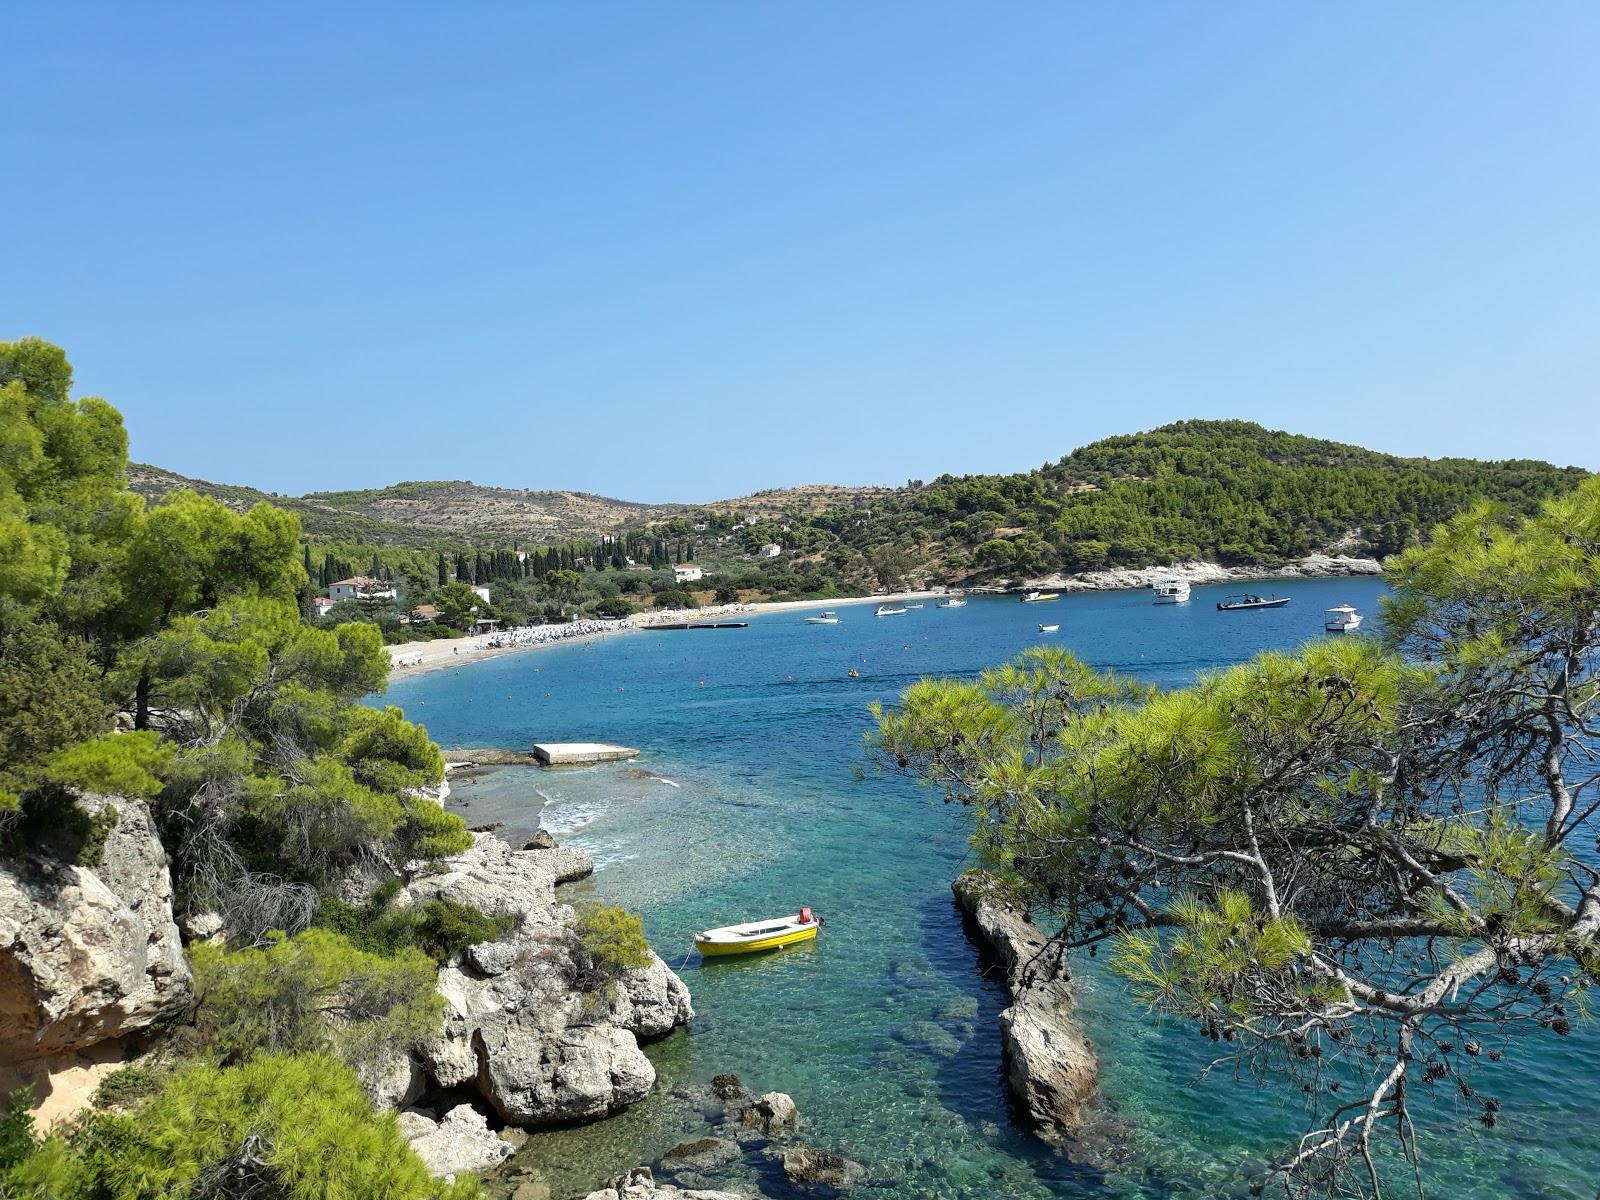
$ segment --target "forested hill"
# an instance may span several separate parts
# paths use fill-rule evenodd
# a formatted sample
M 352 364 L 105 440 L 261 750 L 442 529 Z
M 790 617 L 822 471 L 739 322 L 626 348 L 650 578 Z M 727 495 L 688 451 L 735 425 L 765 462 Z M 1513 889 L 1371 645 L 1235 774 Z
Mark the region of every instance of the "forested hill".
M 1485 497 L 1524 510 L 1575 485 L 1588 472 L 1541 462 L 1406 458 L 1234 421 L 1187 421 L 1092 443 L 1043 468 L 1011 475 L 949 476 L 896 488 L 785 488 L 709 505 L 641 504 L 573 492 L 493 488 L 457 481 L 398 484 L 387 488 L 286 497 L 192 480 L 142 465 L 130 468 L 132 488 L 153 498 L 187 485 L 241 510 L 262 499 L 296 513 L 311 540 L 336 544 L 345 556 L 364 562 L 368 547 L 489 549 L 549 545 L 626 532 L 676 537 L 725 569 L 747 562 L 764 542 L 783 546 L 783 557 L 759 564 L 779 591 L 1077 571 L 1202 559 L 1231 564 L 1274 564 L 1321 550 L 1382 556 L 1403 547 L 1473 500 Z
M 947 573 L 1033 573 L 1153 565 L 1187 559 L 1271 564 L 1323 550 L 1382 556 L 1394 552 L 1473 500 L 1486 498 L 1529 510 L 1542 498 L 1571 489 L 1588 472 L 1541 462 L 1403 458 L 1236 421 L 1188 421 L 1088 444 L 1052 465 L 1025 474 L 942 478 L 883 497 L 864 521 L 858 513 L 840 514 L 829 533 L 871 562 L 906 554 L 917 564 L 941 565 Z

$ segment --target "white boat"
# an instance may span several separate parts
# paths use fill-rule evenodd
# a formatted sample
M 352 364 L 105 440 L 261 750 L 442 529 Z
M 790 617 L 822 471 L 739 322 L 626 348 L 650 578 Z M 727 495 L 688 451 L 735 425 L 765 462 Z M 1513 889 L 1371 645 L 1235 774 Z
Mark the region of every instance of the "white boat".
M 1052 601 L 1059 598 L 1059 593 L 1038 591 L 1038 590 L 1028 592 L 1020 598 L 1022 603 L 1029 603 Z
M 839 623 L 839 619 L 836 613 L 831 611 L 824 611 L 818 615 L 805 618 L 805 623 L 816 624 L 824 624 L 835 625 Z
M 1178 604 L 1185 603 L 1190 599 L 1191 587 L 1187 580 L 1177 579 L 1157 580 L 1152 586 L 1155 604 Z
M 924 603 L 918 602 L 916 603 L 910 603 L 904 606 L 908 609 L 920 609 L 924 608 Z
M 1325 631 L 1330 632 L 1344 633 L 1356 630 L 1362 624 L 1362 616 L 1352 605 L 1344 604 L 1327 609 L 1329 616 L 1325 623 Z
M 1038 629 L 1040 633 L 1053 633 L 1059 631 L 1060 624 L 1039 624 Z
M 967 601 L 964 597 L 956 596 L 949 596 L 939 602 L 935 607 L 943 609 L 964 607 L 967 605 Z
M 875 611 L 874 615 L 880 617 L 905 614 L 908 610 L 903 606 L 898 606 L 891 604 L 880 604 Z

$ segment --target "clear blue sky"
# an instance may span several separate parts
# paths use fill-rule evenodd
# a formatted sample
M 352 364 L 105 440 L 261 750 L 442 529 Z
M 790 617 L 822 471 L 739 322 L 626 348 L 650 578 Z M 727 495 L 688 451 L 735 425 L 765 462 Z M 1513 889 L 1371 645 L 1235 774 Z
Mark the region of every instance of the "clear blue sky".
M 1403 453 L 1534 456 L 1600 468 L 1600 4 L 739 3 L 19 4 L 6 15 L 0 97 L 7 165 L 0 188 L 0 338 L 36 333 L 68 347 L 82 392 L 103 394 L 127 414 L 135 457 L 193 475 L 290 492 L 428 478 L 591 490 L 630 498 L 704 500 L 805 481 L 878 482 L 1034 467 L 1094 438 L 1192 416 L 1236 416 Z

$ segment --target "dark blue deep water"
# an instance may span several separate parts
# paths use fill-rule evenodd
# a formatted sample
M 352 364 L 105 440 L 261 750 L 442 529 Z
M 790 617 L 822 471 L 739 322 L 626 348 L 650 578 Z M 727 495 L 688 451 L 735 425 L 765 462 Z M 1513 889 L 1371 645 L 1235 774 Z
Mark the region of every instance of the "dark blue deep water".
M 533 1137 L 522 1158 L 546 1174 L 559 1197 L 655 1157 L 702 1126 L 673 1092 L 732 1070 L 756 1090 L 788 1091 L 809 1119 L 808 1139 L 856 1158 L 871 1170 L 871 1194 L 887 1197 L 1191 1197 L 1242 1195 L 1256 1165 L 1295 1139 L 1305 1119 L 1295 1094 L 1220 1073 L 1201 1079 L 1211 1046 L 1184 1023 L 1160 1023 L 1126 1003 L 1116 982 L 1086 960 L 1078 972 L 1084 1020 L 1102 1055 L 1104 1102 L 1123 1134 L 1084 1163 L 1050 1152 L 1015 1124 L 1002 1083 L 995 1016 L 1006 1001 L 1000 987 L 981 978 L 948 889 L 965 858 L 964 815 L 902 780 L 858 775 L 868 707 L 925 674 L 972 674 L 1050 636 L 1092 662 L 1171 687 L 1203 670 L 1320 635 L 1324 608 L 1347 600 L 1376 623 L 1378 580 L 1280 582 L 1294 602 L 1279 611 L 1219 614 L 1213 606 L 1227 588 L 1198 588 L 1187 606 L 1153 606 L 1145 592 L 1083 594 L 1036 606 L 996 597 L 875 620 L 869 607 L 841 606 L 839 626 L 808 626 L 795 611 L 757 615 L 746 630 L 647 632 L 527 652 L 396 683 L 388 696 L 444 745 L 522 748 L 539 740 L 607 740 L 642 748 L 636 764 L 560 773 L 508 768 L 458 784 L 452 802 L 473 822 L 504 820 L 508 838 L 543 825 L 593 853 L 600 868 L 587 890 L 642 912 L 653 943 L 690 985 L 699 1017 L 692 1027 L 648 1048 L 663 1080 L 652 1099 L 607 1123 Z M 1531 1040 L 1480 1082 L 1505 1104 L 1497 1130 L 1441 1124 L 1425 1136 L 1429 1195 L 1477 1200 L 1507 1197 L 1593 1199 L 1600 1184 L 1600 1038 L 1588 1024 L 1570 1039 Z M 704 964 L 688 950 L 695 929 L 792 911 L 806 903 L 827 916 L 819 942 L 769 957 Z M 1037 622 L 1061 623 L 1060 634 L 1039 635 Z

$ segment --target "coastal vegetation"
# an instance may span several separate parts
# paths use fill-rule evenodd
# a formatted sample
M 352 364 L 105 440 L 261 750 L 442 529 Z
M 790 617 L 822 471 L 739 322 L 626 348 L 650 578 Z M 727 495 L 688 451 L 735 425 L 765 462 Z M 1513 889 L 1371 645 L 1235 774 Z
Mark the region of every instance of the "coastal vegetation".
M 1514 1063 L 1531 1038 L 1569 1035 L 1600 976 L 1600 873 L 1595 864 L 1600 625 L 1600 481 L 1589 481 L 1524 515 L 1508 504 L 1471 506 L 1390 563 L 1383 639 L 1327 639 L 1207 674 L 1190 687 L 1165 692 L 1093 669 L 1059 648 L 1037 648 L 973 681 L 928 679 L 909 687 L 895 708 L 878 710 L 871 755 L 886 769 L 912 775 L 971 811 L 973 848 L 991 893 L 1052 930 L 1051 954 L 1106 953 L 1133 1006 L 1185 1019 L 1249 1080 L 1298 1093 L 1309 1111 L 1306 1136 L 1271 1166 L 1291 1195 L 1378 1195 L 1388 1181 L 1412 1178 L 1424 1123 L 1460 1120 L 1492 1130 L 1501 1112 L 1499 1061 Z
M 1 1143 L 0 1193 L 9 1196 L 467 1196 L 474 1188 L 437 1185 L 363 1093 L 357 1073 L 380 1050 L 407 1045 L 436 1029 L 442 1003 L 433 989 L 437 958 L 496 923 L 459 902 L 428 904 L 385 927 L 394 944 L 368 950 L 313 922 L 351 872 L 381 874 L 457 852 L 472 844 L 464 825 L 426 793 L 444 778 L 440 750 L 396 709 L 366 707 L 355 700 L 385 688 L 388 664 L 377 628 L 361 622 L 320 630 L 302 622 L 299 602 L 308 588 L 296 519 L 265 504 L 241 513 L 189 491 L 150 506 L 125 487 L 126 439 L 118 412 L 100 399 L 72 399 L 70 366 L 59 348 L 31 339 L 0 345 L 0 851 L 6 865 L 97 864 L 122 810 L 94 796 L 146 804 L 170 865 L 179 913 L 212 915 L 230 941 L 191 947 L 197 994 L 187 1056 L 128 1113 L 93 1113 L 46 1139 L 33 1136 L 24 1095 L 12 1097 Z

